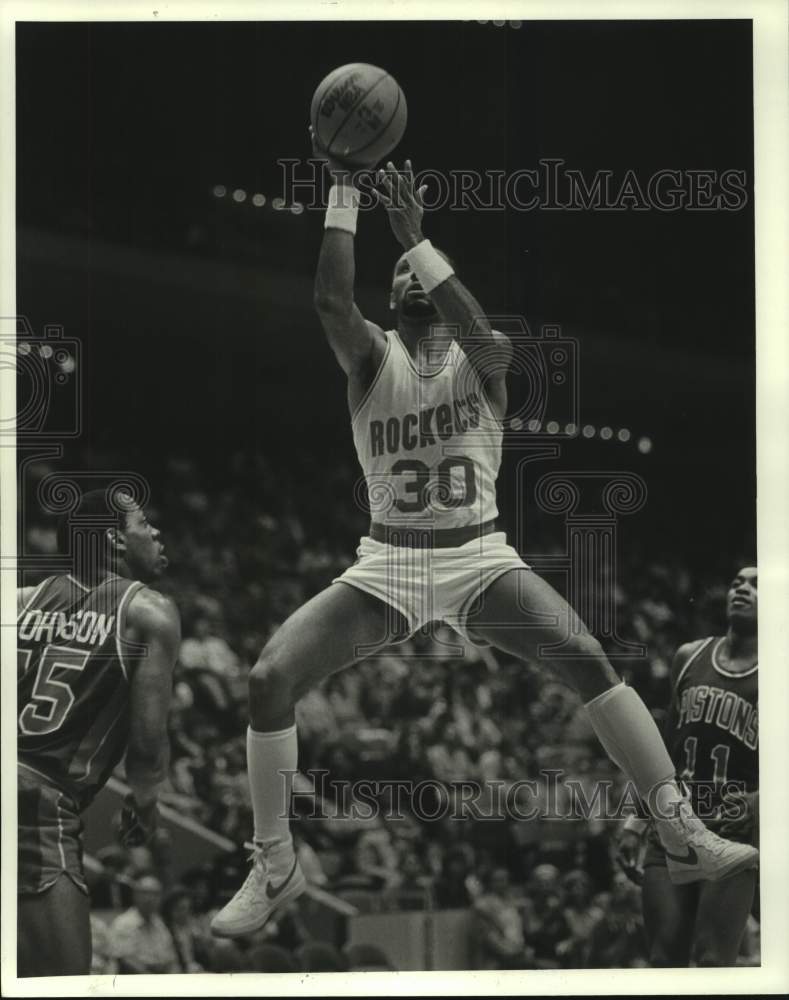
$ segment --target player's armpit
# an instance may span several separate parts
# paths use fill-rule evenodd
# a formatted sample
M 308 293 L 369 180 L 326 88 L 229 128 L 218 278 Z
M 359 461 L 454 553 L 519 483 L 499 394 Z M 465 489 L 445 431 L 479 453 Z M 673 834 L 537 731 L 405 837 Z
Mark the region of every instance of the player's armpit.
M 127 613 L 126 626 L 129 639 L 143 646 L 145 651 L 136 663 L 130 678 L 130 728 L 126 764 L 126 776 L 137 803 L 143 807 L 155 799 L 159 786 L 166 777 L 169 758 L 167 723 L 172 690 L 172 674 L 180 643 L 180 617 L 172 599 L 146 588 L 133 597 Z

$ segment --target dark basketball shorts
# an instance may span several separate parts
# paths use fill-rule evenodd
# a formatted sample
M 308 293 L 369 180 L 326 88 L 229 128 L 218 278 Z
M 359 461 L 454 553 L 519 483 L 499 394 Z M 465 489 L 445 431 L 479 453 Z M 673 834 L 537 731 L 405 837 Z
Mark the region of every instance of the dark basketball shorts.
M 18 895 L 41 893 L 51 887 L 61 875 L 66 875 L 87 895 L 82 856 L 82 821 L 73 800 L 64 792 L 28 766 L 20 763 L 18 769 Z

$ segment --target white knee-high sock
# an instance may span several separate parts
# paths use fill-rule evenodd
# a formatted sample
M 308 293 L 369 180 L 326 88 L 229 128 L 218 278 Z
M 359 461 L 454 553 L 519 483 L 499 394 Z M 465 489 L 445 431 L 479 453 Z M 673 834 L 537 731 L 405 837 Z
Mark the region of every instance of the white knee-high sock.
M 256 841 L 266 843 L 289 841 L 291 837 L 288 818 L 293 777 L 297 767 L 298 747 L 296 725 L 284 730 L 266 733 L 261 733 L 247 728 L 247 758 L 249 779 L 254 818 L 254 836 Z
M 658 832 L 665 846 L 674 851 L 685 842 L 683 825 L 671 821 L 681 815 L 686 819 L 695 818 L 675 779 L 675 768 L 655 722 L 642 700 L 634 690 L 621 682 L 585 704 L 590 720 L 600 741 L 610 757 L 634 783 L 640 796 L 655 819 Z

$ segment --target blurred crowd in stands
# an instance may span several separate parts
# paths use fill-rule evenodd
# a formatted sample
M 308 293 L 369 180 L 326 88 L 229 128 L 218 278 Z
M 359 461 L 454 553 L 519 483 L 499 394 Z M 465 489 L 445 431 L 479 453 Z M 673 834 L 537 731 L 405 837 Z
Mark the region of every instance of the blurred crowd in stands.
M 302 864 L 309 883 L 367 914 L 399 910 L 468 909 L 470 965 L 479 968 L 637 967 L 646 964 L 639 891 L 616 867 L 614 844 L 618 822 L 599 818 L 560 819 L 569 778 L 592 799 L 596 783 L 609 780 L 616 796 L 624 783 L 598 745 L 577 696 L 538 662 L 523 663 L 467 642 L 445 626 L 437 625 L 324 682 L 297 705 L 302 779 L 295 786 L 293 830 Z M 166 831 L 148 848 L 105 847 L 92 874 L 96 971 L 275 971 L 388 967 L 387 955 L 318 940 L 297 903 L 276 916 L 259 935 L 239 943 L 218 941 L 208 932 L 209 915 L 229 898 L 245 878 L 252 819 L 246 771 L 247 675 L 264 643 L 285 618 L 348 565 L 367 520 L 352 502 L 355 471 L 339 467 L 312 492 L 310 469 L 274 469 L 258 455 L 236 454 L 210 473 L 190 459 L 171 459 L 150 501 L 154 520 L 162 531 L 171 563 L 166 588 L 180 605 L 184 636 L 176 672 L 171 723 L 172 763 L 165 803 L 239 845 L 212 864 L 175 875 Z M 673 553 L 652 553 L 642 544 L 637 552 L 620 547 L 615 581 L 605 574 L 617 611 L 619 640 L 644 644 L 645 654 L 615 660 L 618 670 L 635 686 L 660 722 L 669 696 L 669 671 L 673 652 L 682 641 L 721 629 L 726 577 L 699 577 Z M 539 802 L 542 818 L 525 821 L 502 813 L 496 795 L 525 779 L 536 783 L 525 808 Z M 53 552 L 52 523 L 30 515 L 24 528 L 29 552 Z M 360 803 L 350 784 L 364 780 L 388 791 L 378 811 Z M 28 471 L 30 491 L 47 466 Z M 412 785 L 393 800 L 392 789 L 403 779 Z M 475 782 L 476 799 L 463 790 L 463 783 Z M 562 770 L 559 783 L 551 788 L 551 771 Z

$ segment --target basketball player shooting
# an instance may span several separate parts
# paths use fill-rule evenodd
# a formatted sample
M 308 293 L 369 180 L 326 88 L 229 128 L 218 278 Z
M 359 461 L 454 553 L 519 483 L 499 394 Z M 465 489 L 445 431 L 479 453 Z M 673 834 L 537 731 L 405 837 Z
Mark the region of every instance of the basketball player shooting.
M 159 534 L 129 495 L 116 494 L 119 511 L 104 489 L 85 493 L 74 513 L 81 519 L 78 537 L 83 554 L 75 553 L 73 573 L 51 576 L 37 586 L 18 589 L 18 881 L 17 976 L 88 975 L 91 967 L 90 903 L 83 867 L 80 817 L 125 754 L 126 779 L 132 789 L 122 813 L 121 841 L 128 846 L 147 842 L 156 826 L 158 791 L 167 774 L 169 751 L 167 727 L 173 669 L 180 643 L 180 618 L 172 600 L 147 586 L 161 576 L 167 564 Z M 69 552 L 67 520 L 58 529 L 60 552 Z
M 347 396 L 356 451 L 368 484 L 372 517 L 369 534 L 360 541 L 357 562 L 328 587 L 293 614 L 268 642 L 250 674 L 250 723 L 246 748 L 255 826 L 251 871 L 242 888 L 212 922 L 213 933 L 231 938 L 260 928 L 276 908 L 299 895 L 306 888 L 289 831 L 290 776 L 298 767 L 294 705 L 312 686 L 384 645 L 407 637 L 430 620 L 443 620 L 472 641 L 486 643 L 520 659 L 535 659 L 543 646 L 563 644 L 550 662 L 581 697 L 603 747 L 634 784 L 654 818 L 673 883 L 720 879 L 757 865 L 758 851 L 750 845 L 730 842 L 710 832 L 695 815 L 675 781 L 675 770 L 651 715 L 635 691 L 620 681 L 598 644 L 563 599 L 522 561 L 496 526 L 495 484 L 501 458 L 502 422 L 507 406 L 506 372 L 512 349 L 507 337 L 491 329 L 478 302 L 456 274 L 450 261 L 423 236 L 423 190 L 415 189 L 410 161 L 400 173 L 391 162 L 378 175 L 378 195 L 402 251 L 395 264 L 388 298 L 394 324 L 388 331 L 363 317 L 354 301 L 355 248 L 359 195 L 348 166 L 327 156 L 313 135 L 314 153 L 325 158 L 333 180 L 315 281 L 315 304 L 330 346 L 347 377 Z

